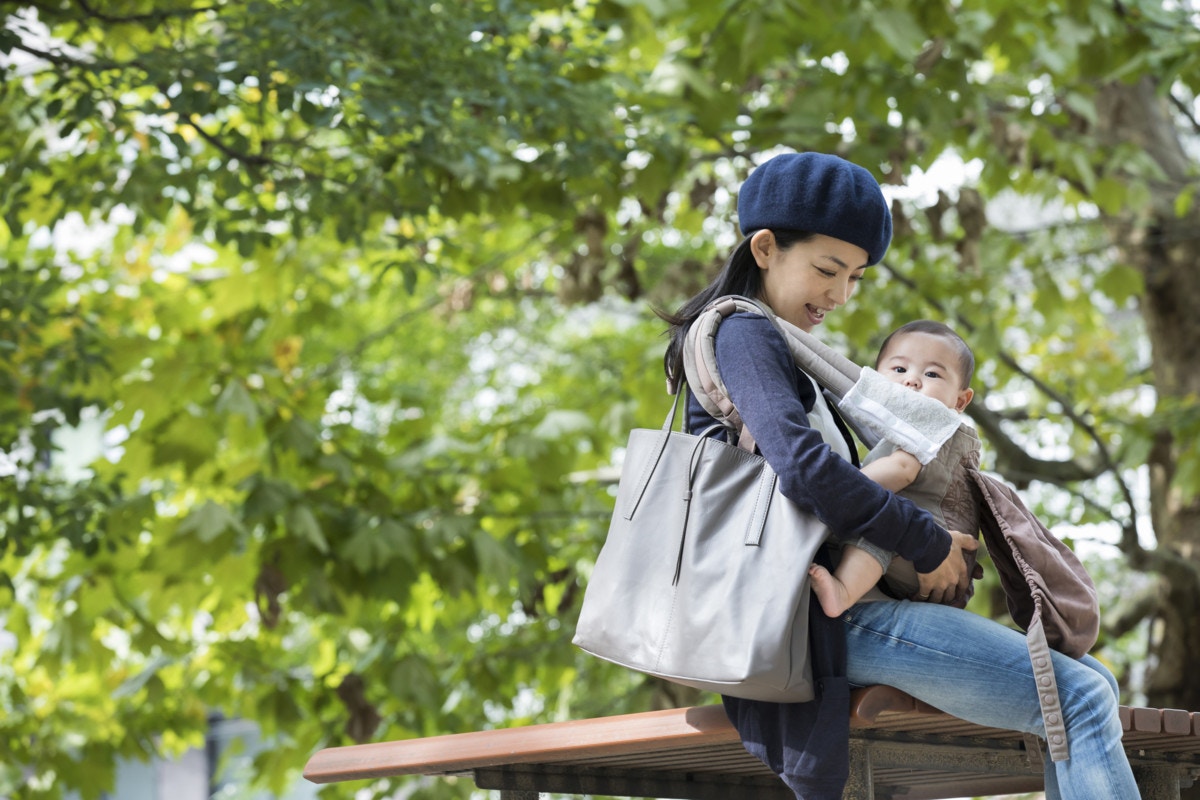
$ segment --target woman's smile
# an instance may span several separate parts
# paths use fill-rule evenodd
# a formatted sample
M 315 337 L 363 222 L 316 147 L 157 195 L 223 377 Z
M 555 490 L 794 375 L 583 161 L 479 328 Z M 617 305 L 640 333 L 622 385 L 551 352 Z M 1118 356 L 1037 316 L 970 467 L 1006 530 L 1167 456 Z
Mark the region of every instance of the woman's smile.
M 846 303 L 855 290 L 865 271 L 867 254 L 863 248 L 829 236 L 815 235 L 784 250 L 779 247 L 772 231 L 760 231 L 752 237 L 752 252 L 762 275 L 762 298 L 779 316 L 807 332 L 823 323 L 828 313 Z

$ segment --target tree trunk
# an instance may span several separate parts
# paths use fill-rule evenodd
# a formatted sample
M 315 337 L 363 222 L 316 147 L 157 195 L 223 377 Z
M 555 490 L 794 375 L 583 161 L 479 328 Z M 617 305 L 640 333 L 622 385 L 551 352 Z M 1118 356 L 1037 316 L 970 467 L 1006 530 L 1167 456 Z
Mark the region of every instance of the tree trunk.
M 1193 207 L 1183 219 L 1176 215 L 1176 198 L 1187 183 L 1188 159 L 1166 102 L 1149 80 L 1132 85 L 1114 84 L 1103 88 L 1097 104 L 1101 141 L 1136 143 L 1162 168 L 1166 178 L 1150 182 L 1151 203 L 1131 226 L 1129 219 L 1109 221 L 1114 238 L 1127 264 L 1141 271 L 1145 284 L 1141 307 L 1153 353 L 1153 372 L 1160 410 L 1200 396 L 1200 248 L 1200 211 Z M 1188 497 L 1172 485 L 1181 452 L 1194 443 L 1178 440 L 1166 424 L 1157 432 L 1149 463 L 1151 515 L 1159 557 L 1148 557 L 1131 541 L 1122 547 L 1135 567 L 1156 569 L 1163 578 L 1162 600 L 1152 622 L 1147 690 L 1149 705 L 1200 711 L 1200 683 L 1192 677 L 1200 672 L 1200 496 Z

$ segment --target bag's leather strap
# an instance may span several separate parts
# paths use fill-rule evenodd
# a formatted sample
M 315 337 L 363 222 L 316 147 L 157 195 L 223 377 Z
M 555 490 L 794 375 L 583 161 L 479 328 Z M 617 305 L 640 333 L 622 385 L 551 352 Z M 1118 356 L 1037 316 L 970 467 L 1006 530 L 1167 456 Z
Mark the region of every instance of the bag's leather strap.
M 744 541 L 745 546 L 760 546 L 767 516 L 769 511 L 778 477 L 773 470 L 763 469 L 757 487 L 754 508 L 749 520 Z
M 629 520 L 633 518 L 645 494 L 646 489 L 659 463 L 666 448 L 672 431 L 674 427 L 674 421 L 679 403 L 679 396 L 676 395 L 663 424 L 653 450 L 646 459 L 636 481 L 628 504 L 623 513 L 624 519 Z M 718 424 L 702 431 L 697 435 L 700 440 L 708 439 L 722 425 Z M 765 520 L 765 511 L 762 518 Z M 762 522 L 758 525 L 761 529 Z
M 630 502 L 622 514 L 627 521 L 632 519 L 636 512 L 651 478 L 666 448 L 673 425 L 679 401 L 678 394 L 674 399 L 660 432 L 659 437 L 651 457 L 646 458 L 642 469 L 634 485 L 635 489 L 631 494 Z

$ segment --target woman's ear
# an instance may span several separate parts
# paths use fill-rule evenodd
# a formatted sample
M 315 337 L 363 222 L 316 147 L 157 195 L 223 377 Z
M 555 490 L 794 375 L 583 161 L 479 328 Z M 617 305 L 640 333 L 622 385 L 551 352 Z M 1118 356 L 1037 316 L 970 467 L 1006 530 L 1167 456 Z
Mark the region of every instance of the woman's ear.
M 767 268 L 772 255 L 775 251 L 777 246 L 773 232 L 767 228 L 756 232 L 750 238 L 750 248 L 757 265 L 761 269 Z

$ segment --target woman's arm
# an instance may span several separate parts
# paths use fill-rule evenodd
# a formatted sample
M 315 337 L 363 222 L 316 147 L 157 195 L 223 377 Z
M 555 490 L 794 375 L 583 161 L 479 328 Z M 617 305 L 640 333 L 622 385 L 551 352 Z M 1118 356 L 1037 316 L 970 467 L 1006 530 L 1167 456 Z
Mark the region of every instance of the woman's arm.
M 951 549 L 951 537 L 929 514 L 907 499 L 896 496 L 867 478 L 854 465 L 834 453 L 810 424 L 802 396 L 808 396 L 811 409 L 812 390 L 796 367 L 782 336 L 765 316 L 736 314 L 723 321 L 717 332 L 715 347 L 719 371 L 732 400 L 767 461 L 777 473 L 782 493 L 824 522 L 833 531 L 852 540 L 860 536 L 913 562 L 918 572 L 932 573 L 942 565 Z

